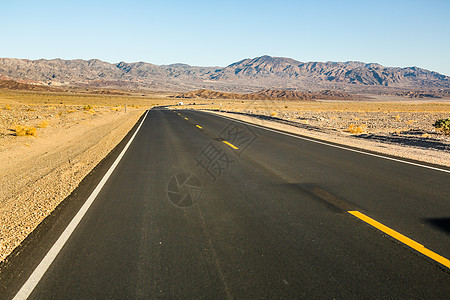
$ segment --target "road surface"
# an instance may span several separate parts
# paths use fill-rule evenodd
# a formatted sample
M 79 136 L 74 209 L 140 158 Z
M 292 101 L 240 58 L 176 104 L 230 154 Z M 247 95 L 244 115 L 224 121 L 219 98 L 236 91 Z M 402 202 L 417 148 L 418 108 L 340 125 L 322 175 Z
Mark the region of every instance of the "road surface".
M 144 298 L 385 298 L 447 298 L 450 294 L 450 276 L 448 262 L 450 255 L 450 174 L 447 169 L 418 165 L 414 162 L 402 162 L 346 149 L 237 122 L 205 112 L 181 110 L 152 109 L 142 119 L 142 123 L 131 140 L 131 134 L 87 177 L 76 191 L 14 253 L 0 268 L 0 298 L 27 297 L 31 299 Z M 41 261 L 100 182 L 102 187 L 65 242 L 43 268 Z M 106 181 L 101 180 L 116 160 L 117 165 Z M 130 140 L 126 152 L 121 151 Z

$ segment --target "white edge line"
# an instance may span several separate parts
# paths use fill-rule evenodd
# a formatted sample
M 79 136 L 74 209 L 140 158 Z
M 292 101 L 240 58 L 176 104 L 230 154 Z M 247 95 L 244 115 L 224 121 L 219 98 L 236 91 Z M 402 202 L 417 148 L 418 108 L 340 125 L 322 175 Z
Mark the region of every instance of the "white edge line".
M 134 139 L 143 123 L 148 113 L 148 109 L 140 124 L 124 148 L 104 176 L 75 216 L 52 247 L 33 272 L 25 283 L 18 292 L 13 299 L 27 299 L 39 282 L 56 257 L 80 222 L 111 175 Z
M 255 127 L 278 133 L 304 140 L 333 147 L 350 151 L 354 152 L 368 155 L 389 160 L 403 163 L 416 166 L 430 169 L 447 173 L 450 173 L 450 171 L 443 169 L 429 166 L 411 162 L 406 161 L 381 155 L 363 151 L 350 148 L 342 146 L 335 145 L 330 143 L 319 141 L 305 137 L 287 133 L 282 131 L 277 130 L 251 123 L 242 121 L 228 117 L 216 114 L 209 112 L 205 113 L 213 114 L 220 117 L 241 123 Z

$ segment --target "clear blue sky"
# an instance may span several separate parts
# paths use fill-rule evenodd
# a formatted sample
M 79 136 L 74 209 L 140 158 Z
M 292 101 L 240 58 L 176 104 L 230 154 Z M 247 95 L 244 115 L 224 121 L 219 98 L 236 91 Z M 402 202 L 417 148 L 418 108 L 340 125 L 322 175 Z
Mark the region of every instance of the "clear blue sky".
M 144 61 L 156 64 L 184 63 L 203 66 L 225 66 L 238 60 L 264 55 L 291 57 L 300 61 L 345 61 L 354 60 L 380 63 L 387 66 L 417 66 L 450 75 L 450 0 L 367 0 L 265 1 L 213 1 L 178 1 L 162 0 L 156 1 L 120 0 L 99 1 L 69 0 L 49 1 L 45 0 L 27 1 L 0 0 L 1 14 L 0 57 L 9 57 L 35 59 L 42 58 L 85 59 L 96 58 L 110 62 L 124 61 L 129 62 Z

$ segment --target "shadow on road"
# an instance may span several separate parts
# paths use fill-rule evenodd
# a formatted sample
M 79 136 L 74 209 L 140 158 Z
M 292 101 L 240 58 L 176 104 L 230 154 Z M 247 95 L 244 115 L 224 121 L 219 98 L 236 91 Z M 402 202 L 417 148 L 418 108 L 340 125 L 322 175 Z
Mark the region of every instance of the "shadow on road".
M 449 235 L 450 235 L 450 218 L 431 218 L 427 219 L 424 219 L 426 223 L 427 223 L 435 227 Z

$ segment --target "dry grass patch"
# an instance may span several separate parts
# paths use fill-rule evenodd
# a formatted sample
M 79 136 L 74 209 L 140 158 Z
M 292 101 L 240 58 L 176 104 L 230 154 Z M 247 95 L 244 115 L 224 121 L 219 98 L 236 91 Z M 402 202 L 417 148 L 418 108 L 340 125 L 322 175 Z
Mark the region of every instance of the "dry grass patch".
M 49 121 L 45 120 L 41 122 L 38 126 L 40 128 L 47 128 L 49 125 Z
M 16 125 L 14 129 L 16 137 L 17 136 L 36 136 L 37 134 L 37 130 L 35 127 L 19 125 Z
M 69 92 L 49 92 L 0 90 L 0 106 L 2 109 L 5 105 L 14 106 L 11 104 L 38 105 L 45 105 L 59 107 L 66 105 L 73 106 L 79 106 L 81 109 L 88 104 L 94 108 L 98 106 L 103 106 L 107 107 L 123 105 L 127 104 L 128 107 L 132 107 L 132 105 L 138 106 L 141 108 L 149 108 L 157 104 L 162 105 L 171 105 L 176 104 L 176 99 L 166 97 L 168 94 L 160 93 L 156 93 L 143 95 L 143 93 L 136 93 L 132 95 L 122 95 L 92 94 L 80 93 L 75 91 Z
M 354 134 L 360 134 L 365 132 L 365 125 L 358 125 L 350 124 L 347 129 L 346 131 L 351 133 Z

